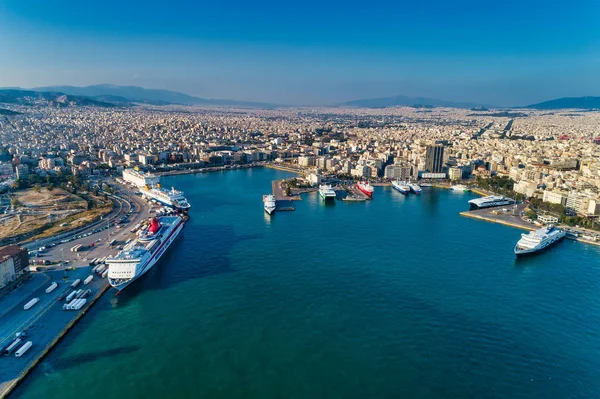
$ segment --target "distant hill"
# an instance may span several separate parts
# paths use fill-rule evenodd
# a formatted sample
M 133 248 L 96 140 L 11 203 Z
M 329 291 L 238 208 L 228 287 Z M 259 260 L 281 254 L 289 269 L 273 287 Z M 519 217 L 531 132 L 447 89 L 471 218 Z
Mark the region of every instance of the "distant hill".
M 172 91 L 156 89 L 150 89 L 134 86 L 121 86 L 106 84 L 102 84 L 83 87 L 69 86 L 59 86 L 39 87 L 31 90 L 47 92 L 48 91 L 55 91 L 77 96 L 83 96 L 99 100 L 104 99 L 105 101 L 112 102 L 118 99 L 121 104 L 125 100 L 131 102 L 159 105 L 177 104 L 184 105 L 205 105 L 228 106 L 246 107 L 255 108 L 275 108 L 275 104 L 231 100 L 225 99 L 211 99 L 196 97 L 181 93 Z
M 111 107 L 115 107 L 115 104 L 96 100 L 91 98 L 71 95 L 68 95 L 62 92 L 52 91 L 39 91 L 16 89 L 0 89 L 0 103 L 7 103 L 27 105 L 33 104 L 40 101 L 44 101 L 51 105 L 62 107 L 75 106 L 92 106 L 108 108 Z
M 539 103 L 526 106 L 521 108 L 526 108 L 544 110 L 561 109 L 565 109 L 572 108 L 579 109 L 600 108 L 600 97 L 595 97 L 589 96 L 587 97 L 570 97 L 560 98 Z
M 346 102 L 339 105 L 343 106 L 369 108 L 382 108 L 398 106 L 411 106 L 418 104 L 422 107 L 440 107 L 463 108 L 474 108 L 484 106 L 483 104 L 466 102 L 455 102 L 429 98 L 403 96 L 402 94 L 397 96 L 357 100 Z

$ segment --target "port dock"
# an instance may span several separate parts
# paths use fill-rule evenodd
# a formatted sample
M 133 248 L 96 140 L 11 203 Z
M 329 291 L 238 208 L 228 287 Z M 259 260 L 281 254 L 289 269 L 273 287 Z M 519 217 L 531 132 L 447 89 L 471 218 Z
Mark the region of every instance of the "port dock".
M 356 186 L 347 185 L 343 186 L 342 185 L 343 190 L 347 193 L 341 197 L 342 201 L 355 202 L 361 202 L 372 199 L 365 194 L 356 188 Z
M 32 341 L 33 345 L 22 357 L 16 357 L 13 352 L 9 355 L 0 354 L 0 398 L 9 394 L 17 385 L 65 335 L 110 286 L 106 280 L 95 274 L 93 280 L 87 285 L 83 284 L 83 280 L 92 273 L 92 266 L 78 268 L 68 273 L 68 278 L 64 279 L 65 271 L 56 271 L 37 274 L 20 288 L 8 294 L 0 300 L 0 305 L 3 309 L 3 313 L 0 317 L 0 348 L 5 349 L 14 339 L 16 334 L 24 332 L 27 336 L 19 346 L 28 341 Z M 78 311 L 66 311 L 61 308 L 65 300 L 57 300 L 67 289 L 70 293 L 75 290 L 70 285 L 77 279 L 82 280 L 77 289 L 89 289 L 93 292 L 87 298 L 87 304 Z M 23 305 L 33 297 L 41 299 L 28 310 L 24 310 Z M 57 283 L 58 287 L 49 293 L 44 292 L 49 285 L 51 280 Z

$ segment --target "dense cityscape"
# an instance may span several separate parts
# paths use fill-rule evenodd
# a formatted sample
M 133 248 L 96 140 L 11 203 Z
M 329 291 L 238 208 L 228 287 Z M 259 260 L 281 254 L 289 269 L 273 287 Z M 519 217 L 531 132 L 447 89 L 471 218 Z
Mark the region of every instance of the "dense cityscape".
M 188 201 L 180 190 L 160 188 L 161 177 L 261 167 L 292 173 L 296 177 L 272 181 L 273 195 L 262 196 L 269 221 L 275 211 L 295 210 L 292 200 L 301 200 L 301 195 L 318 190 L 324 205 L 337 199 L 359 201 L 372 200 L 373 186 L 390 186 L 404 193 L 422 191 L 418 184 L 453 190 L 475 191 L 484 198 L 470 200 L 468 204 L 490 203 L 461 215 L 528 230 L 513 248 L 516 256 L 536 252 L 566 236 L 587 245 L 599 242 L 597 219 L 600 213 L 600 139 L 597 135 L 600 112 L 567 109 L 550 111 L 526 109 L 508 111 L 415 106 L 380 108 L 249 108 L 141 105 L 120 107 L 75 106 L 35 98 L 29 105 L 6 103 L 0 121 L 0 244 L 0 299 L 7 309 L 0 314 L 4 322 L 0 337 L 0 351 L 10 358 L 0 364 L 0 373 L 8 376 L 0 382 L 0 395 L 12 390 L 85 313 L 111 287 L 119 293 L 152 266 L 175 240 L 198 203 Z M 423 199 L 435 194 L 425 190 Z M 351 197 L 338 197 L 344 191 Z
M 300 168 L 315 185 L 319 175 L 373 179 L 433 179 L 454 181 L 506 176 L 511 179 L 514 192 L 524 198 L 538 198 L 548 203 L 561 205 L 582 216 L 593 218 L 600 214 L 598 191 L 600 187 L 600 149 L 597 129 L 600 113 L 571 111 L 512 113 L 499 114 L 489 111 L 443 108 L 425 109 L 406 107 L 382 109 L 312 108 L 263 110 L 257 109 L 196 108 L 176 106 L 106 109 L 89 107 L 75 108 L 55 108 L 41 104 L 35 107 L 12 107 L 19 115 L 1 117 L 0 126 L 4 150 L 0 170 L 5 190 L 17 180 L 27 181 L 32 173 L 41 176 L 61 174 L 88 176 L 111 170 L 118 174 L 125 168 L 138 166 L 153 171 L 196 169 L 205 167 L 266 162 Z M 444 162 L 435 163 L 426 155 L 432 146 L 444 147 L 437 156 Z

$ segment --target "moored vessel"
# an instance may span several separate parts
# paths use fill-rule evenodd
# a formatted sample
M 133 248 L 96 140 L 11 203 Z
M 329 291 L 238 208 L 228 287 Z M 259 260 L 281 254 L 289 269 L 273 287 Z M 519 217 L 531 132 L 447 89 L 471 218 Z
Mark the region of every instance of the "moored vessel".
M 470 188 L 460 184 L 456 185 L 454 185 L 450 187 L 450 190 L 458 192 L 469 192 L 471 191 Z
M 331 185 L 320 185 L 318 190 L 319 194 L 323 200 L 324 201 L 329 202 L 335 200 L 336 196 L 335 190 L 333 189 Z
M 191 206 L 185 197 L 183 192 L 172 188 L 169 190 L 162 188 L 159 184 L 153 187 L 147 186 L 140 188 L 142 196 L 155 201 L 179 211 L 187 212 Z
M 372 197 L 374 189 L 373 190 L 373 186 L 370 185 L 368 181 L 359 181 L 356 186 L 362 192 L 369 197 Z
M 554 244 L 564 238 L 567 232 L 552 225 L 547 226 L 531 232 L 522 234 L 520 239 L 515 246 L 514 253 L 518 256 L 526 255 L 538 252 Z
M 469 201 L 470 209 L 474 210 L 475 209 L 480 209 L 499 206 L 511 205 L 515 203 L 515 201 L 509 198 L 501 196 L 495 195 L 473 199 Z
M 152 218 L 148 226 L 140 235 L 140 237 L 128 244 L 115 256 L 106 260 L 108 267 L 108 273 L 107 275 L 109 283 L 120 292 L 152 268 L 181 232 L 185 223 L 185 219 L 180 216 L 164 216 Z
M 276 207 L 276 200 L 275 196 L 271 194 L 263 195 L 264 211 L 270 215 L 275 211 Z
M 398 180 L 397 180 L 393 182 L 392 183 L 392 187 L 401 193 L 407 195 L 411 190 L 411 189 L 407 182 Z
M 420 194 L 422 190 L 419 184 L 415 182 L 410 182 L 409 180 L 408 184 L 410 191 L 416 194 Z

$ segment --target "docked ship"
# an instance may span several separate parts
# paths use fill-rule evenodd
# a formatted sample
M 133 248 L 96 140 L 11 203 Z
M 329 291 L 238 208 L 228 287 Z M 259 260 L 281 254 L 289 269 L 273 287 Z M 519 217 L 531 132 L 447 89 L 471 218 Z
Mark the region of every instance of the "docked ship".
M 467 187 L 463 185 L 459 184 L 460 185 L 454 185 L 450 187 L 450 190 L 460 192 L 470 192 L 471 190 Z
M 420 194 L 422 190 L 419 184 L 418 183 L 414 183 L 409 181 L 408 184 L 410 191 L 416 194 Z
M 107 277 L 110 284 L 120 292 L 152 268 L 181 232 L 184 227 L 185 219 L 180 216 L 162 216 L 164 217 L 153 218 L 146 229 L 142 231 L 139 237 L 125 246 L 115 257 L 107 259 L 108 271 Z
M 373 186 L 370 185 L 368 181 L 361 181 L 356 184 L 358 189 L 369 197 L 372 197 L 374 189 L 373 190 Z
M 140 188 L 142 196 L 157 201 L 162 204 L 172 208 L 176 210 L 185 212 L 188 211 L 191 206 L 185 197 L 183 192 L 172 188 L 169 190 L 163 188 L 158 184 L 152 187 L 148 186 Z
M 468 201 L 471 209 L 480 209 L 500 206 L 511 205 L 516 202 L 512 199 L 501 196 L 493 195 L 485 197 L 473 199 Z
M 320 185 L 318 190 L 319 194 L 323 200 L 323 201 L 327 202 L 335 200 L 336 196 L 336 192 L 335 191 L 332 187 L 331 185 Z
M 392 182 L 392 187 L 401 193 L 406 195 L 412 190 L 407 182 L 403 181 L 395 180 L 397 181 Z
M 567 232 L 552 225 L 550 225 L 531 232 L 527 234 L 523 233 L 520 240 L 517 243 L 514 249 L 514 253 L 519 256 L 535 253 L 540 251 L 554 244 L 564 238 Z
M 270 194 L 263 196 L 264 210 L 270 215 L 275 211 L 276 207 L 276 199 L 274 195 Z

